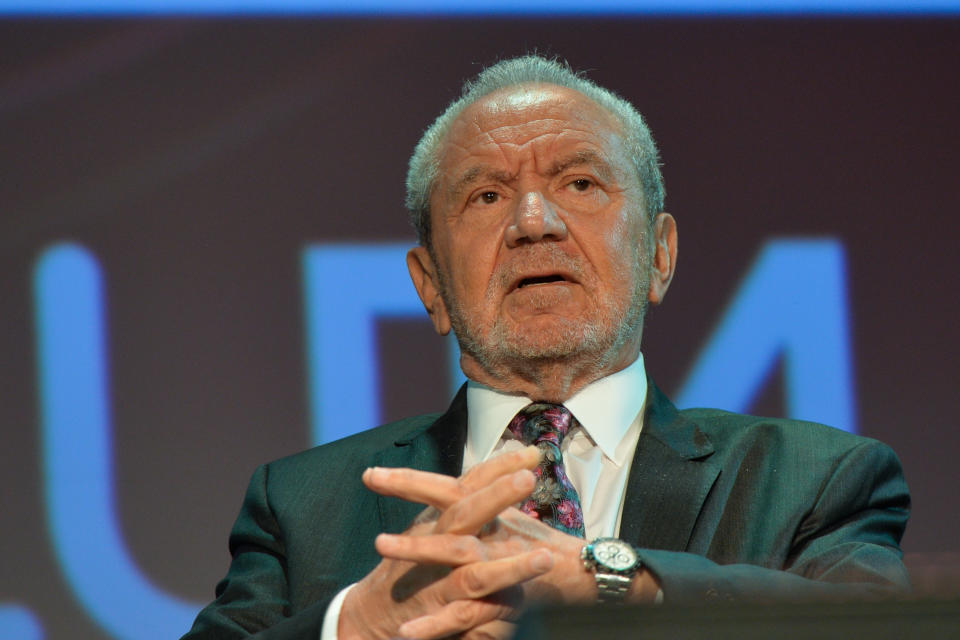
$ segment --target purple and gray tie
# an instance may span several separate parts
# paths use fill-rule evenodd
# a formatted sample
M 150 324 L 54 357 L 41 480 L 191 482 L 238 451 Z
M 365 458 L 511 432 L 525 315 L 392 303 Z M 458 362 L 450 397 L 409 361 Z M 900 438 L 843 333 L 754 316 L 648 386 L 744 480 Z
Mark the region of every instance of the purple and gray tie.
M 521 511 L 557 529 L 576 536 L 585 537 L 582 510 L 579 497 L 567 476 L 565 471 L 560 447 L 563 439 L 578 423 L 567 408 L 561 405 L 545 403 L 533 403 L 523 408 L 511 421 L 508 427 L 515 437 L 527 445 L 534 444 L 541 450 L 541 461 L 535 472 L 537 479 L 533 494 L 519 506 Z

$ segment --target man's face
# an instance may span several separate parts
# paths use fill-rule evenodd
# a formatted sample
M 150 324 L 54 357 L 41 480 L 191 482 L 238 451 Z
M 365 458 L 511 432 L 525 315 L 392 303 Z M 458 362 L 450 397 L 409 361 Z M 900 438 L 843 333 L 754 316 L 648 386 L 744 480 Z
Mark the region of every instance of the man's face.
M 618 123 L 609 113 L 578 92 L 553 85 L 530 85 L 497 91 L 471 106 L 455 122 L 442 149 L 439 178 L 431 198 L 433 260 L 443 308 L 433 319 L 443 332 L 446 314 L 464 350 L 489 371 L 493 364 L 521 360 L 558 360 L 584 356 L 608 364 L 637 357 L 649 284 L 649 240 L 641 186 L 628 156 Z

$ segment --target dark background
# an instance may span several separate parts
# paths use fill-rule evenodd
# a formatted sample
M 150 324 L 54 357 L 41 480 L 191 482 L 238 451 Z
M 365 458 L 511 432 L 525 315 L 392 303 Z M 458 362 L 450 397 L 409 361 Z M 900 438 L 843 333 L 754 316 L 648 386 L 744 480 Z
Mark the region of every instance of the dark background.
M 402 206 L 406 160 L 419 135 L 481 65 L 530 50 L 558 54 L 635 103 L 646 116 L 663 153 L 668 208 L 680 223 L 680 267 L 666 303 L 651 315 L 643 344 L 649 371 L 668 392 L 677 388 L 760 246 L 770 237 L 825 236 L 841 238 L 848 251 L 859 431 L 891 444 L 903 460 L 916 508 L 903 546 L 918 573 L 960 553 L 956 417 L 960 312 L 957 279 L 960 20 L 828 19 L 495 18 L 426 19 L 0 20 L 0 468 L 3 556 L 0 565 L 0 602 L 15 601 L 35 612 L 51 637 L 103 638 L 72 598 L 47 539 L 39 444 L 31 275 L 38 253 L 55 241 L 74 240 L 94 251 L 104 268 L 109 298 L 118 497 L 125 537 L 140 568 L 162 588 L 193 600 L 209 600 L 228 563 L 225 539 L 255 465 L 309 446 L 300 255 L 307 243 L 324 241 L 394 241 L 412 237 Z M 387 418 L 442 409 L 448 401 L 445 385 L 417 385 L 417 367 L 442 355 L 427 323 L 381 323 Z M 776 374 L 754 410 L 771 414 L 783 410 Z

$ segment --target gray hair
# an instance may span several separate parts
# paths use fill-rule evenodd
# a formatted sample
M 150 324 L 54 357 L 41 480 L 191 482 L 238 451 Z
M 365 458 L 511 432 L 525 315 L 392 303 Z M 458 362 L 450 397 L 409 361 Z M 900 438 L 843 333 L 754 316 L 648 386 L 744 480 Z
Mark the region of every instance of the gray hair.
M 524 84 L 552 84 L 578 91 L 605 109 L 618 119 L 624 130 L 627 148 L 642 187 L 646 212 L 651 220 L 663 210 L 665 192 L 656 145 L 642 116 L 628 101 L 589 80 L 580 72 L 573 71 L 567 62 L 534 55 L 530 55 L 501 61 L 483 70 L 475 77 L 465 82 L 459 98 L 453 101 L 425 132 L 418 143 L 410 160 L 406 183 L 406 206 L 421 245 L 431 248 L 430 200 L 439 172 L 440 148 L 454 122 L 465 109 L 487 95 L 501 89 Z

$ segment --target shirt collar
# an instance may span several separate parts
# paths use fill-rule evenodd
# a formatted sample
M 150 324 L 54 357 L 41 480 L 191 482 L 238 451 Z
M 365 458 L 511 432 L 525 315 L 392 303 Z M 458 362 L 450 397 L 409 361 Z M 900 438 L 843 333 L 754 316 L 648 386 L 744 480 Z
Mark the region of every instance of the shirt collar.
M 619 465 L 623 464 L 624 451 L 617 451 L 619 445 L 635 420 L 642 420 L 641 411 L 645 402 L 647 383 L 642 353 L 636 361 L 626 368 L 588 385 L 564 403 L 605 455 Z M 524 396 L 499 392 L 470 379 L 467 388 L 468 426 L 467 443 L 477 460 L 484 460 L 490 455 L 512 418 L 532 400 Z

